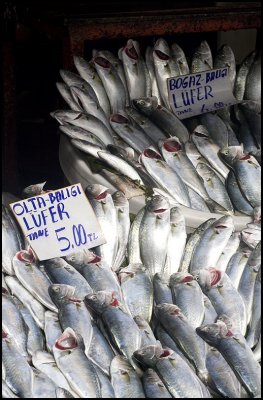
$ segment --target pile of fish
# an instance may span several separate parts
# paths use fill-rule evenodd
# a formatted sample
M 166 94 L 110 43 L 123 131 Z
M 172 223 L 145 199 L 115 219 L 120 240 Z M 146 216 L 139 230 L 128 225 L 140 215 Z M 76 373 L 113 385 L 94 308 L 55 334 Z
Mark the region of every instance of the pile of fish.
M 189 64 L 183 51 L 175 42 L 170 47 L 164 39 L 158 39 L 153 47 L 147 47 L 144 59 L 138 42 L 130 39 L 118 53 L 118 57 L 106 50 L 94 50 L 92 59 L 88 62 L 80 57 L 73 57 L 78 74 L 64 70 L 59 71 L 64 83 L 57 83 L 57 88 L 71 110 L 56 110 L 50 114 L 60 123 L 60 131 L 69 138 L 72 145 L 87 156 L 87 161 L 93 172 L 98 173 L 117 190 L 121 191 L 129 198 L 151 193 L 167 195 L 175 205 L 181 205 L 205 212 L 253 215 L 253 208 L 260 205 L 261 153 L 261 53 L 253 52 L 247 56 L 236 73 L 235 55 L 229 45 L 222 46 L 213 59 L 208 43 L 204 40 L 194 53 Z M 172 112 L 168 101 L 167 78 L 198 72 L 221 67 L 228 67 L 231 86 L 236 97 L 240 103 L 227 109 L 221 109 L 214 113 L 207 113 L 181 121 Z
M 2 210 L 3 260 L 2 288 L 3 314 L 2 325 L 3 397 L 54 398 L 209 398 L 213 397 L 234 398 L 260 397 L 261 385 L 260 375 L 261 347 L 261 217 L 259 208 L 254 211 L 253 222 L 246 228 L 259 235 L 234 232 L 233 218 L 228 215 L 207 220 L 187 237 L 184 217 L 179 207 L 171 207 L 167 198 L 161 195 L 151 196 L 131 224 L 129 212 L 129 202 L 123 193 L 118 191 L 111 195 L 105 187 L 95 184 L 87 187 L 85 191 L 108 242 L 89 251 L 85 249 L 62 258 L 55 258 L 39 262 L 18 228 L 8 208 L 10 197 L 5 193 Z M 43 185 L 33 185 L 22 192 L 24 197 L 43 193 Z

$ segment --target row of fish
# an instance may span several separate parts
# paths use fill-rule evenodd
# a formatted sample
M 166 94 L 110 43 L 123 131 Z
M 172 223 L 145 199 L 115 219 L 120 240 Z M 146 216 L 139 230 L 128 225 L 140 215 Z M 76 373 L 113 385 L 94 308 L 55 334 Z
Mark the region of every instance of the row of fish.
M 240 68 L 243 73 L 237 74 L 239 85 L 244 84 L 242 99 L 248 100 L 231 108 L 180 121 L 171 111 L 163 95 L 159 96 L 153 88 L 157 88 L 168 96 L 166 85 L 167 77 L 188 73 L 189 69 L 183 51 L 176 45 L 172 45 L 172 51 L 163 39 L 159 39 L 153 48 L 147 47 L 144 61 L 137 42 L 129 40 L 124 48 L 119 51 L 119 59 L 108 51 L 94 51 L 92 60 L 88 62 L 78 57 L 74 57 L 75 65 L 80 75 L 65 70 L 59 71 L 64 83 L 58 83 L 57 88 L 72 110 L 58 110 L 50 114 L 60 123 L 60 131 L 69 137 L 72 145 L 87 155 L 87 161 L 96 172 L 101 174 L 106 181 L 129 198 L 145 194 L 156 189 L 169 195 L 177 205 L 182 205 L 206 212 L 253 214 L 253 208 L 260 205 L 260 182 L 261 172 L 260 161 L 261 147 L 260 143 L 261 129 L 259 96 L 247 94 L 252 92 L 248 88 L 260 87 L 258 72 L 254 64 L 260 65 L 260 54 L 252 53 L 246 75 L 242 64 Z M 206 42 L 202 42 L 193 57 L 192 71 L 196 72 L 211 68 L 213 63 L 210 49 Z M 215 58 L 214 67 L 228 66 L 234 88 L 236 71 L 234 55 L 229 46 L 223 46 Z M 156 80 L 155 85 L 148 85 L 149 77 Z M 154 61 L 150 70 L 150 59 Z M 107 107 L 105 98 L 110 101 Z M 248 64 L 245 58 L 244 65 Z
M 226 397 L 235 398 L 260 397 L 261 323 L 261 271 L 261 244 L 259 236 L 250 241 L 243 233 L 235 233 L 232 216 L 223 216 L 219 219 L 211 219 L 202 224 L 187 238 L 185 221 L 180 208 L 171 206 L 168 199 L 161 195 L 152 196 L 130 224 L 129 202 L 122 192 L 111 194 L 102 185 L 90 185 L 85 192 L 92 206 L 107 240 L 103 245 L 63 257 L 39 262 L 21 234 L 7 207 L 11 197 L 5 194 L 3 209 L 3 267 L 2 284 L 3 318 L 2 323 L 3 397 L 49 398 L 54 397 L 163 398 L 167 397 L 194 398 Z M 23 197 L 41 194 L 44 188 L 42 184 L 24 189 Z M 252 222 L 247 228 L 260 233 L 260 209 L 256 211 Z

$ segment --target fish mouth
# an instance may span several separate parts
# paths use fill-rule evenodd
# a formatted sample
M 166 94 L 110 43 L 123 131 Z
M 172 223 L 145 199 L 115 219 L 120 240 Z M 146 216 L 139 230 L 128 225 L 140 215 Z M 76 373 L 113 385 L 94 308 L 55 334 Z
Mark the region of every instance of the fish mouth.
M 9 294 L 8 290 L 6 288 L 2 287 L 2 295 L 4 295 Z
M 16 253 L 16 258 L 20 261 L 26 263 L 33 263 L 35 260 L 33 252 L 29 250 L 30 251 L 24 250 L 22 250 Z
M 244 156 L 239 159 L 241 160 L 247 160 L 251 158 L 252 157 L 248 154 L 246 155 L 244 155 Z
M 160 155 L 158 153 L 151 149 L 145 149 L 143 153 L 144 156 L 148 158 L 161 160 L 162 159 Z
M 2 329 L 2 339 L 7 339 L 8 338 L 8 334 Z
M 67 300 L 74 303 L 78 303 L 78 304 L 82 303 L 82 300 L 74 297 L 68 297 Z
M 109 61 L 105 58 L 100 56 L 93 58 L 93 62 L 106 69 L 110 69 L 111 65 Z
M 180 280 L 180 283 L 185 283 L 192 282 L 194 280 L 193 276 L 186 276 Z
M 216 224 L 215 228 L 220 229 L 224 229 L 228 227 L 228 226 L 221 224 L 217 225 Z
M 162 353 L 161 353 L 159 357 L 162 358 L 168 358 L 172 353 L 172 351 L 168 349 L 164 349 Z
M 210 282 L 211 286 L 216 286 L 221 279 L 222 275 L 222 272 L 219 270 L 217 270 L 213 268 L 211 268 L 210 271 L 210 277 L 211 281 Z
M 112 300 L 110 304 L 111 306 L 115 307 L 119 307 L 120 304 L 117 298 L 114 297 L 114 293 L 112 296 Z
M 159 209 L 154 210 L 154 213 L 159 214 L 164 212 L 168 210 L 165 208 L 161 208 Z
M 101 257 L 95 254 L 94 253 L 95 257 L 90 261 L 89 262 L 89 263 L 94 264 L 99 263 L 101 261 Z
M 198 137 L 207 138 L 208 136 L 206 134 L 199 132 L 194 132 L 194 135 Z
M 114 114 L 110 117 L 110 121 L 120 124 L 125 124 L 129 123 L 129 120 L 127 118 L 120 114 Z
M 106 191 L 104 191 L 94 198 L 99 201 L 100 200 L 102 200 L 106 198 L 108 194 L 108 193 L 107 189 Z
M 172 140 L 164 142 L 163 146 L 166 151 L 171 152 L 176 152 L 182 149 L 181 145 L 180 144 L 180 143 L 175 140 Z
M 170 56 L 159 50 L 154 50 L 154 51 L 158 58 L 164 61 L 168 61 L 170 58 Z
M 55 343 L 55 347 L 60 350 L 69 350 L 74 349 L 78 347 L 78 344 L 76 336 L 74 332 L 71 328 L 67 328 L 62 334 L 56 341 Z
M 138 54 L 134 46 L 135 45 L 130 45 L 132 46 L 126 46 L 124 49 L 125 52 L 128 57 L 134 60 L 138 60 L 139 58 Z

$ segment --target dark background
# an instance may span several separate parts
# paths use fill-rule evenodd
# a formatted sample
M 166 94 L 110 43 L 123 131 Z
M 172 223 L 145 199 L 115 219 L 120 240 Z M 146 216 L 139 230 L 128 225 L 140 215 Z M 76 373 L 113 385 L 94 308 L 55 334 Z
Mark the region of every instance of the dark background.
M 2 74 L 2 84 L 4 100 L 4 105 L 2 113 L 3 161 L 2 189 L 19 195 L 24 187 L 31 184 L 46 181 L 48 190 L 64 186 L 65 182 L 58 158 L 58 148 L 59 144 L 58 123 L 49 116 L 50 112 L 58 108 L 66 108 L 57 91 L 55 83 L 61 81 L 59 71 L 65 64 L 65 42 L 69 39 L 66 24 L 67 18 L 82 18 L 103 17 L 130 14 L 134 15 L 149 14 L 178 7 L 188 8 L 213 6 L 215 2 L 179 2 L 157 1 L 153 2 L 131 1 L 73 1 L 69 3 L 54 0 L 52 1 L 7 1 L 3 3 L 3 10 L 4 22 L 2 26 L 4 31 Z M 210 45 L 212 52 L 216 52 L 216 31 L 208 33 L 180 34 L 164 37 L 170 44 L 175 41 L 186 51 L 186 56 L 191 57 L 195 49 L 204 38 Z M 84 50 L 85 59 L 90 59 L 92 48 L 109 49 L 116 54 L 118 49 L 125 44 L 128 38 L 117 38 L 92 41 L 86 40 Z M 143 52 L 147 45 L 152 45 L 157 38 L 152 36 L 132 37 L 139 40 Z

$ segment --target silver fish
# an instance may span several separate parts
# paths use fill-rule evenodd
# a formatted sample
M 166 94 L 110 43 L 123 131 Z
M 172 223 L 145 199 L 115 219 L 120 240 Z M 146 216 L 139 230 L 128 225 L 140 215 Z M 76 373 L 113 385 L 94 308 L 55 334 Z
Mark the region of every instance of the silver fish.
M 238 289 L 238 286 L 243 272 L 248 259 L 250 253 L 246 251 L 242 251 L 240 250 L 233 254 L 228 263 L 225 271 L 226 273 L 230 278 L 235 288 Z
M 233 332 L 227 328 L 226 324 L 222 320 L 214 324 L 207 325 L 197 328 L 197 333 L 210 345 L 217 348 L 234 371 L 239 380 L 240 380 L 250 394 L 254 397 L 260 394 L 260 366 L 254 357 L 252 352 L 242 335 L 233 334 Z
M 60 94 L 64 100 L 72 110 L 79 111 L 83 111 L 83 108 L 77 103 L 73 97 L 70 88 L 65 84 L 57 81 L 56 86 Z
M 117 223 L 118 241 L 118 245 L 116 257 L 113 266 L 113 270 L 118 270 L 123 262 L 125 258 L 126 254 L 126 249 L 128 241 L 130 226 L 129 207 L 129 203 L 127 199 L 123 193 L 117 190 L 112 196 L 113 202 L 116 209 L 118 224 Z
M 110 108 L 110 104 L 109 99 L 105 90 L 102 82 L 99 76 L 96 71 L 95 67 L 90 63 L 89 63 L 81 57 L 73 56 L 74 63 L 77 70 L 80 75 L 93 89 L 96 95 L 99 104 L 104 111 L 107 116 L 109 116 L 111 111 Z
M 71 139 L 71 144 L 76 148 L 89 155 L 91 155 L 96 158 L 99 159 L 98 152 L 104 150 L 104 145 L 103 147 L 89 142 L 78 139 Z
M 2 257 L 2 267 L 3 271 L 10 275 L 14 275 L 15 274 L 12 263 L 14 255 L 23 248 L 23 242 L 22 237 L 18 228 L 16 224 L 13 219 L 11 213 L 6 206 L 2 205 L 2 244 L 3 248 Z
M 251 100 L 261 103 L 261 52 L 259 52 L 256 56 L 251 66 L 247 75 L 246 82 L 244 97 L 244 99 Z
M 209 46 L 207 42 L 203 40 L 195 51 L 193 56 L 192 59 L 191 69 L 191 73 L 201 72 L 213 69 L 213 60 L 211 51 Z
M 170 211 L 170 230 L 167 245 L 167 252 L 165 264 L 164 269 L 165 273 L 169 276 L 178 271 L 181 263 L 185 248 L 187 236 L 186 232 L 186 228 L 185 219 L 182 213 L 178 207 L 173 207 Z
M 143 385 L 145 393 L 147 398 L 172 398 L 171 394 L 169 392 L 166 388 L 164 384 L 157 373 L 151 368 L 149 368 L 144 372 L 143 379 Z
M 191 273 L 202 268 L 209 268 L 215 266 L 234 229 L 233 220 L 230 216 L 224 216 L 219 219 L 215 221 L 212 225 L 207 228 L 203 234 L 201 239 L 195 248 L 193 253 L 189 271 Z
M 219 49 L 216 56 L 214 60 L 214 69 L 223 68 L 228 68 L 228 74 L 230 81 L 233 90 L 236 76 L 236 65 L 235 56 L 231 47 L 230 46 L 225 44 Z
M 256 53 L 257 52 L 253 51 L 247 56 L 245 58 L 242 62 L 237 72 L 236 77 L 234 88 L 234 95 L 238 101 L 243 100 L 244 95 L 245 91 L 246 81 L 249 70 L 254 61 L 254 60 Z
M 91 84 L 87 81 L 77 74 L 70 72 L 72 71 L 62 70 L 62 69 L 58 72 L 60 72 L 61 77 L 68 87 L 75 86 L 80 87 L 78 88 L 85 90 L 98 104 L 99 100 L 99 99 L 96 92 Z
M 189 140 L 189 134 L 188 130 L 184 124 L 170 111 L 166 108 L 158 104 L 158 99 L 152 95 L 152 97 L 142 98 L 134 100 L 133 99 L 133 103 L 138 110 L 144 114 L 155 123 L 158 127 L 164 131 L 167 136 L 176 136 L 183 144 Z
M 142 347 L 153 344 L 156 344 L 156 339 L 154 334 L 148 322 L 142 318 L 138 315 L 137 315 L 133 318 L 140 330 L 141 331 L 142 339 L 141 345 Z
M 101 148 L 105 148 L 105 144 L 103 143 L 101 139 L 92 133 L 82 128 L 69 124 L 65 123 L 67 124 L 64 124 L 59 126 L 59 130 L 66 134 L 66 135 L 72 139 L 77 139 L 91 143 L 98 146 L 101 146 Z
M 118 355 L 114 357 L 111 363 L 110 369 L 111 379 L 112 386 L 113 386 L 116 398 L 132 398 L 130 397 L 139 398 L 146 398 L 144 393 L 142 384 L 137 374 L 134 369 L 126 358 L 122 356 Z
M 180 72 L 180 75 L 188 75 L 190 72 L 187 60 L 183 50 L 182 49 L 177 43 L 173 43 L 171 47 L 172 57 L 175 62 L 177 65 Z
M 126 93 L 125 88 L 120 77 L 119 77 L 118 73 L 114 67 L 106 58 L 99 56 L 95 56 L 92 61 L 100 78 L 102 82 L 106 92 L 109 99 L 111 109 L 111 113 L 117 113 L 125 108 L 127 102 L 126 97 Z
M 59 320 L 58 314 L 48 310 L 48 311 L 45 312 L 45 320 L 44 329 L 46 342 L 47 350 L 50 352 L 54 351 L 53 350 L 53 346 L 58 338 L 62 333 L 62 329 Z
M 253 208 L 245 197 L 243 193 L 241 191 L 236 178 L 234 171 L 230 170 L 226 180 L 226 187 L 228 194 L 235 209 L 244 214 L 248 215 L 252 215 L 253 213 Z
M 141 264 L 131 264 L 126 267 L 121 269 L 118 276 L 121 283 L 121 288 L 123 293 L 124 299 L 133 317 L 138 315 L 142 318 L 149 322 L 150 322 L 152 314 L 153 302 L 153 287 L 151 278 L 149 273 L 147 269 Z
M 140 248 L 139 233 L 141 222 L 143 218 L 145 211 L 145 207 L 143 207 L 138 213 L 135 218 L 131 226 L 129 233 L 127 249 L 128 253 L 128 260 L 130 264 L 142 263 L 140 252 Z
M 188 320 L 189 323 L 195 328 L 201 325 L 204 318 L 204 314 L 205 310 L 202 290 L 198 284 L 194 279 L 192 275 L 185 273 L 179 272 L 171 275 L 170 280 L 170 286 L 173 298 L 173 303 L 177 305 L 181 310 Z
M 260 268 L 257 275 L 254 287 L 253 299 L 252 306 L 251 317 L 248 326 L 248 332 L 246 338 L 248 345 L 252 348 L 256 345 L 260 338 L 261 330 L 261 268 Z
M 151 88 L 151 94 L 149 95 L 157 97 L 158 101 L 159 104 L 163 104 L 162 103 L 160 92 L 158 86 L 156 77 L 155 72 L 155 70 L 153 58 L 153 47 L 151 46 L 146 47 L 145 56 L 146 65 L 148 69 L 150 78 Z
M 162 273 L 165 263 L 166 253 L 166 249 L 170 228 L 170 217 L 169 204 L 165 198 L 161 196 L 155 196 L 147 203 L 145 212 L 140 225 L 139 237 L 140 251 L 140 255 L 142 259 L 142 262 L 149 271 L 152 276 L 157 272 Z

